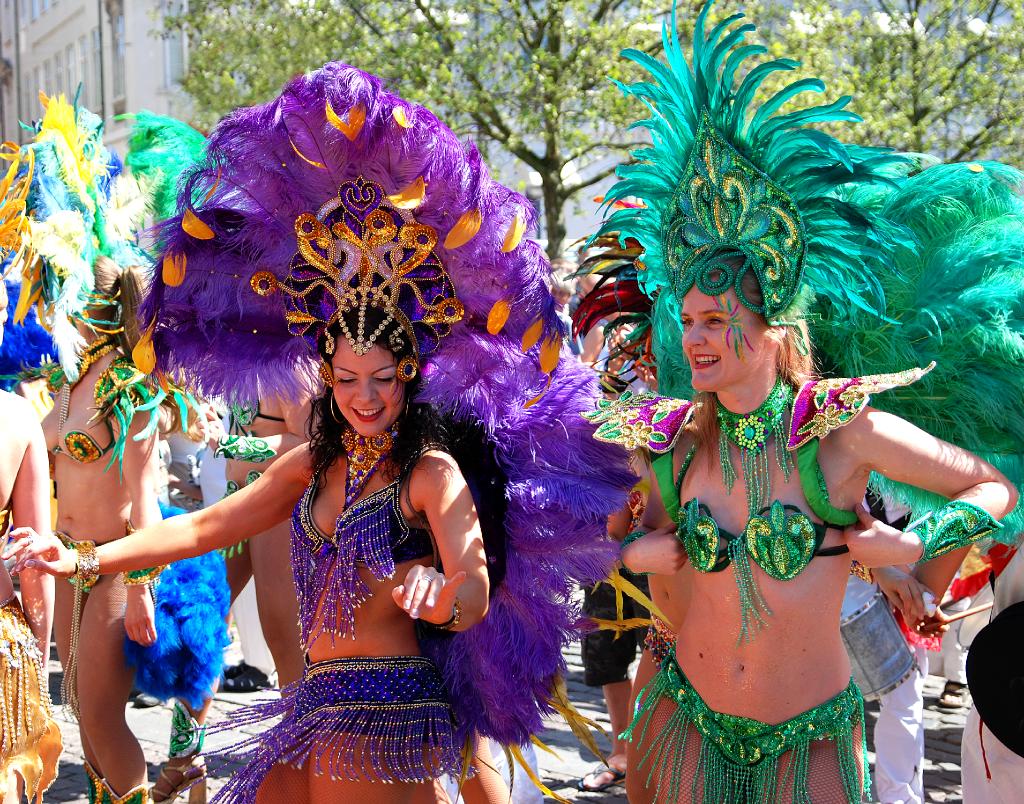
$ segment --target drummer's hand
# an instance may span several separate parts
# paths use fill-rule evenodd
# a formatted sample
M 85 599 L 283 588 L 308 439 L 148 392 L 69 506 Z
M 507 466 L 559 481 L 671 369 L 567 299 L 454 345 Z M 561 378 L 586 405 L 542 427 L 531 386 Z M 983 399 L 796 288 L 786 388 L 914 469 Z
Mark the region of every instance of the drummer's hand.
M 850 556 L 865 566 L 871 568 L 914 563 L 921 557 L 923 550 L 922 542 L 916 534 L 903 532 L 874 517 L 863 504 L 854 508 L 859 521 L 847 527 L 843 531 L 844 539 L 849 548 Z
M 467 578 L 467 573 L 461 570 L 449 578 L 432 567 L 417 564 L 410 569 L 403 583 L 392 590 L 393 599 L 398 606 L 408 613 L 411 618 L 437 625 L 445 623 L 452 619 L 458 591 Z
M 70 577 L 77 569 L 77 556 L 74 550 L 68 548 L 53 534 L 39 535 L 31 528 L 25 527 L 15 529 L 10 534 L 10 540 L 2 555 L 3 560 L 14 558 L 16 562 L 11 569 L 11 573 L 17 573 L 25 569 L 36 569 L 58 577 Z
M 923 593 L 928 589 L 911 574 L 895 567 L 879 567 L 872 570 L 872 576 L 889 601 L 900 610 L 906 623 L 911 624 L 921 621 L 926 615 Z
M 921 621 L 916 621 L 915 630 L 920 634 L 927 636 L 938 636 L 948 631 L 952 621 L 941 609 L 937 607 L 934 614 L 929 616 L 923 617 Z
M 153 600 L 150 590 L 146 585 L 132 585 L 127 588 L 127 598 L 124 623 L 127 636 L 133 641 L 143 646 L 149 646 L 155 643 L 157 636 L 155 622 L 155 612 Z
M 670 575 L 674 574 L 684 566 L 687 560 L 685 549 L 676 535 L 676 526 L 672 524 L 652 531 L 628 545 L 622 552 L 622 560 L 627 569 L 635 573 L 649 573 Z

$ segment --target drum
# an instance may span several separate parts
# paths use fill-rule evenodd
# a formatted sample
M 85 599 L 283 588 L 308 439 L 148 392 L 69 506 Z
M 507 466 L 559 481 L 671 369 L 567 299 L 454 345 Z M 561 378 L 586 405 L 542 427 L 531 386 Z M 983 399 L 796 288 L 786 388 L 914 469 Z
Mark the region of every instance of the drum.
M 851 662 L 853 677 L 866 699 L 874 700 L 890 692 L 910 677 L 916 670 L 915 659 L 884 596 L 876 591 L 867 601 L 847 614 L 845 610 L 841 621 L 841 635 Z

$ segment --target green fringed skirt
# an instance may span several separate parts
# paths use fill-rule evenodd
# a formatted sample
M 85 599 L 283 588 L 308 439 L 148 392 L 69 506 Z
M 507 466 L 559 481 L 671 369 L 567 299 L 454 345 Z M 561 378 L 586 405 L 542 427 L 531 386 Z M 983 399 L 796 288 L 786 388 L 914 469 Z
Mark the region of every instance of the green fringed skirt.
M 864 727 L 863 698 L 852 679 L 848 687 L 833 698 L 783 723 L 769 724 L 748 718 L 714 712 L 706 705 L 680 669 L 673 652 L 666 657 L 659 672 L 640 693 L 633 722 L 622 736 L 638 745 L 642 756 L 637 770 L 647 771 L 646 786 L 655 786 L 658 804 L 683 801 L 715 804 L 843 802 L 859 804 L 870 787 Z

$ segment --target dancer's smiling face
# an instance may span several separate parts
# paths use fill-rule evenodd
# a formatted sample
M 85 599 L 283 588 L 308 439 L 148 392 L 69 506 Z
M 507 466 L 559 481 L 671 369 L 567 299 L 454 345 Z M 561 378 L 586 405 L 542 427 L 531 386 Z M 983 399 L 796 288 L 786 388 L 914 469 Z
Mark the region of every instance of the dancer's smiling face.
M 682 346 L 692 371 L 692 385 L 696 391 L 719 392 L 743 384 L 750 376 L 752 367 L 766 361 L 775 366 L 779 347 L 779 338 L 771 336 L 771 329 L 763 318 L 742 305 L 733 289 L 717 296 L 708 296 L 695 286 L 685 295 L 681 316 L 683 331 Z
M 397 377 L 397 361 L 394 354 L 386 348 L 376 345 L 364 354 L 358 356 L 345 338 L 339 337 L 332 361 L 334 380 L 333 392 L 336 404 L 342 415 L 359 435 L 369 437 L 386 431 L 401 415 L 405 400 L 405 385 Z

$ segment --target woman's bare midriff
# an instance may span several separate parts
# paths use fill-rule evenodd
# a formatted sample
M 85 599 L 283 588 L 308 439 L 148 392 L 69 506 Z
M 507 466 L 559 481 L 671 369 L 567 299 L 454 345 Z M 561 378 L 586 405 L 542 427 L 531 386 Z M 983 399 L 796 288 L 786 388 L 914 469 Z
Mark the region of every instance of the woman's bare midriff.
M 126 533 L 126 523 L 130 520 L 132 507 L 126 486 L 121 484 L 116 466 L 105 472 L 108 456 L 88 464 L 77 463 L 67 456 L 60 454 L 55 457 L 54 477 L 59 496 L 59 502 L 56 530 L 65 534 L 75 541 L 88 540 L 101 544 L 123 537 Z
M 789 581 L 774 580 L 750 560 L 752 577 L 771 613 L 764 615 L 764 628 L 750 627 L 751 640 L 741 642 L 741 614 L 734 566 L 717 573 L 699 573 L 687 564 L 680 587 L 688 587 L 686 615 L 678 632 L 677 656 L 681 669 L 707 705 L 715 711 L 773 723 L 782 722 L 828 700 L 848 686 L 851 670 L 839 629 L 840 612 L 850 565 L 848 554 L 815 557 L 799 575 Z M 731 494 L 724 488 L 716 455 L 713 463 L 694 462 L 682 486 L 681 503 L 695 497 L 708 507 L 721 530 L 740 535 L 748 519 L 743 488 L 738 482 Z M 770 466 L 772 498 L 811 514 L 803 493 L 795 466 L 788 480 L 776 465 Z M 829 528 L 822 548 L 843 544 L 841 531 Z
M 692 572 L 692 594 L 686 618 L 678 635 L 677 657 L 682 670 L 708 706 L 719 712 L 748 717 L 768 723 L 783 722 L 827 700 L 848 686 L 851 669 L 839 631 L 840 609 L 850 562 L 844 556 L 815 558 L 797 578 L 789 582 L 772 579 L 752 564 L 752 574 L 772 614 L 765 616 L 765 628 L 752 631 L 752 640 L 736 645 L 741 631 L 740 608 L 733 570 L 704 574 Z
M 394 578 L 378 581 L 361 566 L 360 573 L 371 589 L 373 595 L 355 610 L 355 638 L 333 637 L 325 633 L 319 634 L 309 647 L 308 654 L 310 663 L 336 658 L 399 656 L 410 656 L 421 655 L 416 635 L 414 622 L 393 600 L 391 590 L 400 583 L 415 563 L 430 564 L 429 556 L 421 561 L 405 562 L 397 566 Z

